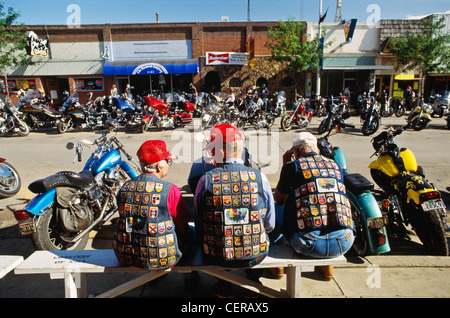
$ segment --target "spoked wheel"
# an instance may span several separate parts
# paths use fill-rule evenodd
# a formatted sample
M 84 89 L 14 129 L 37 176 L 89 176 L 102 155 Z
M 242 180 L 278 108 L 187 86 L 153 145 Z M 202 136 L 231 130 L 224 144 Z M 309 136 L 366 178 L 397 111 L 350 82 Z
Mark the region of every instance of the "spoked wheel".
M 61 230 L 56 219 L 54 205 L 52 204 L 39 218 L 36 225 L 36 231 L 32 236 L 35 247 L 39 250 L 83 250 L 87 244 L 89 238 L 88 234 L 83 236 L 77 243 L 70 243 L 70 241 L 78 233 L 68 233 Z
M 367 136 L 372 134 L 376 132 L 378 129 L 380 125 L 380 120 L 376 116 L 370 124 L 365 122 L 363 125 L 362 130 L 363 135 Z
M 352 214 L 355 225 L 356 232 L 354 242 L 351 249 L 355 254 L 359 256 L 363 256 L 367 255 L 369 245 L 367 239 L 367 233 L 365 228 L 363 224 L 363 220 L 361 214 L 357 213 L 356 209 L 352 207 Z
M 283 131 L 288 131 L 292 128 L 292 124 L 291 117 L 290 115 L 284 115 L 281 120 L 280 124 Z

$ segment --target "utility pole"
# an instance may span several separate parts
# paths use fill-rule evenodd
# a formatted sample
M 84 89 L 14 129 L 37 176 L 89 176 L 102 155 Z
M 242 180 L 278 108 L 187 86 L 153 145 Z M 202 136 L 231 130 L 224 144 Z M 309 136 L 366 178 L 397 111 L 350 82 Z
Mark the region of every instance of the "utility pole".
M 319 0 L 319 15 L 318 34 L 318 45 L 320 50 L 320 46 L 321 40 L 320 42 L 321 36 L 321 27 L 322 9 L 322 0 Z M 320 94 L 320 87 L 321 83 L 320 72 L 320 64 L 317 68 L 316 87 L 316 98 L 319 98 Z
M 247 15 L 247 21 L 250 21 L 250 0 L 248 0 L 248 8 L 247 12 L 248 10 Z

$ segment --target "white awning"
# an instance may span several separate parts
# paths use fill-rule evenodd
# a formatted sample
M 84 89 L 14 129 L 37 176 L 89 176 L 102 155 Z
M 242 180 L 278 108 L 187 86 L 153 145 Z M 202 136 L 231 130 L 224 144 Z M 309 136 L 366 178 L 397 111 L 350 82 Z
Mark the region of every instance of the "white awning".
M 86 75 L 99 75 L 103 74 L 103 70 L 104 60 L 46 60 L 44 61 L 39 61 L 32 65 L 19 67 L 12 71 L 7 72 L 8 76 L 41 76 Z

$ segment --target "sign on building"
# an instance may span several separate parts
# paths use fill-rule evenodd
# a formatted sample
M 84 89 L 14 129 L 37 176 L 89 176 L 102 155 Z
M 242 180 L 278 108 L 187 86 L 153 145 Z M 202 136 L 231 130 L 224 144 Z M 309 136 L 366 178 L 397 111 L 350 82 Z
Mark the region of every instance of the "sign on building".
M 248 63 L 248 54 L 246 53 L 223 52 L 222 52 L 206 52 L 206 65 L 247 65 Z
M 38 38 L 37 34 L 32 31 L 27 31 L 25 35 L 27 39 L 27 53 L 32 56 L 35 56 L 48 57 L 49 48 L 49 44 L 48 39 L 44 40 Z

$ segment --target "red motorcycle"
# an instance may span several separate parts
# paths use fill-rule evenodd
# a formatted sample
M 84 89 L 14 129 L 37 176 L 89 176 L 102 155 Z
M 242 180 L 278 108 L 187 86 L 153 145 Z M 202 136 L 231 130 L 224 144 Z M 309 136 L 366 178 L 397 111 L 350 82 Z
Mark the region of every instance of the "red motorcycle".
M 302 128 L 306 128 L 311 121 L 313 115 L 313 111 L 310 106 L 308 101 L 299 96 L 298 100 L 295 102 L 293 107 L 291 111 L 287 112 L 287 114 L 283 116 L 280 122 L 281 128 L 285 131 L 289 131 L 294 124 Z
M 194 107 L 190 108 L 187 105 L 184 110 L 179 110 L 178 105 L 173 109 L 168 105 L 162 101 L 151 96 L 145 96 L 143 100 L 148 109 L 148 114 L 142 118 L 142 123 L 140 129 L 142 133 L 148 130 L 149 127 L 154 126 L 158 128 L 168 128 L 175 129 L 173 128 L 183 127 L 187 123 L 192 123 L 192 116 L 190 111 L 193 111 Z

